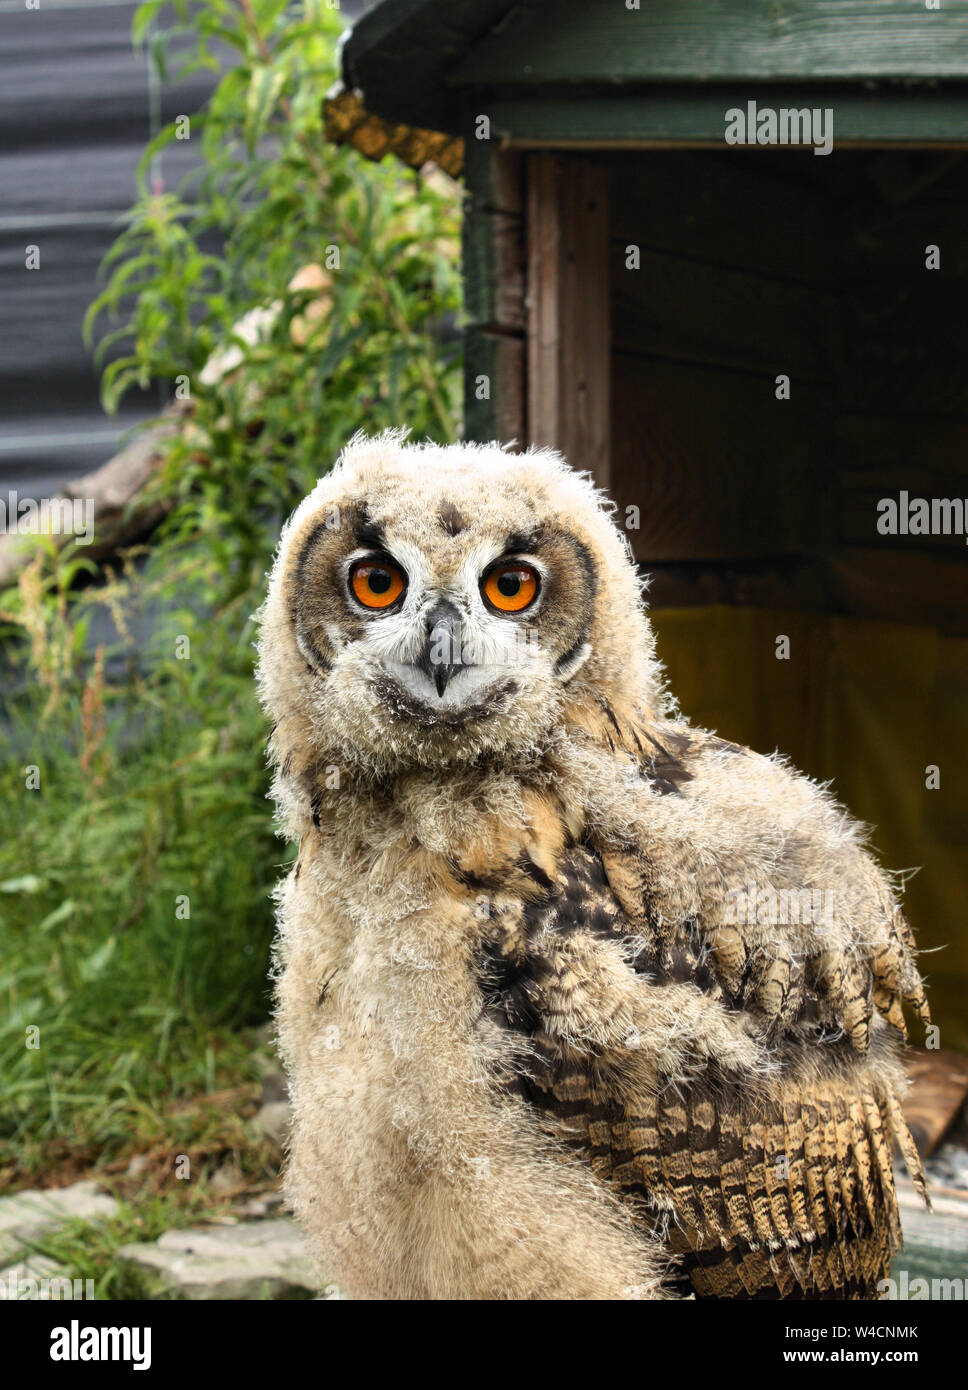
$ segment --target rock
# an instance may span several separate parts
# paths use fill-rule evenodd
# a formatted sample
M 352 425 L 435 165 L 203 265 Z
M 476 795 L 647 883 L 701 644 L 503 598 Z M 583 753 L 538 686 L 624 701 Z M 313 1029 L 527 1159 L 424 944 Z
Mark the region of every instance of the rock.
M 270 1038 L 254 1052 L 253 1059 L 260 1078 L 261 1098 L 264 1103 L 284 1099 L 288 1097 L 288 1087 L 286 1077 L 279 1058 L 275 1049 L 274 1040 Z
M 265 1067 L 261 1077 L 260 1098 L 262 1104 L 266 1104 L 284 1101 L 288 1101 L 288 1086 L 284 1071 L 276 1064 Z
M 0 1301 L 46 1301 L 52 1298 L 74 1298 L 76 1289 L 77 1296 L 93 1296 L 93 1281 L 73 1281 L 66 1270 L 53 1260 L 41 1255 L 30 1254 L 21 1261 L 0 1271 Z M 90 1287 L 90 1294 L 82 1293 L 85 1283 Z M 50 1287 L 54 1280 L 59 1282 Z
M 260 1076 L 260 1108 L 254 1117 L 255 1127 L 266 1135 L 281 1149 L 284 1145 L 289 1130 L 290 1114 L 287 1079 L 274 1050 L 255 1052 L 254 1057 Z M 260 1033 L 274 1029 L 274 1024 L 268 1023 Z M 266 1041 L 271 1048 L 271 1030 Z
M 73 1219 L 102 1220 L 114 1216 L 120 1207 L 113 1198 L 100 1192 L 95 1181 L 86 1180 L 61 1189 L 23 1191 L 0 1199 L 0 1263 L 4 1264 L 15 1259 L 40 1238 Z
M 250 1219 L 263 1218 L 272 1214 L 280 1212 L 286 1200 L 281 1192 L 270 1192 L 258 1197 L 250 1198 L 233 1208 L 236 1215 L 242 1219 Z
M 45 1292 L 43 1280 L 60 1279 L 71 1279 L 66 1270 L 45 1255 L 29 1255 L 16 1264 L 0 1270 L 0 1300 L 24 1299 L 31 1301 L 50 1297 L 49 1291 Z
M 156 1243 L 123 1245 L 117 1255 L 119 1265 L 153 1296 L 165 1295 L 194 1300 L 245 1300 L 290 1298 L 315 1294 L 320 1287 L 302 1237 L 295 1223 L 285 1218 L 228 1226 L 167 1231 Z
M 283 1147 L 288 1133 L 290 1121 L 290 1108 L 287 1101 L 277 1101 L 263 1105 L 254 1117 L 254 1124 L 281 1148 Z
M 242 1185 L 242 1176 L 241 1171 L 237 1165 L 231 1162 L 223 1165 L 216 1170 L 212 1176 L 209 1183 L 210 1190 L 218 1194 L 234 1191 Z

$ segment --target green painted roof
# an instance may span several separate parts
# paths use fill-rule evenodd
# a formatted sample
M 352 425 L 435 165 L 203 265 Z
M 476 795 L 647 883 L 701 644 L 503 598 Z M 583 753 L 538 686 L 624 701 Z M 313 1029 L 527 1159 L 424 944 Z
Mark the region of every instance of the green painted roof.
M 343 82 L 347 87 L 362 91 L 367 109 L 388 121 L 457 133 L 460 123 L 460 93 L 445 84 L 455 65 L 470 53 L 475 43 L 493 30 L 512 8 L 513 0 L 383 0 L 355 23 L 342 48 Z
M 926 10 L 923 0 L 640 0 L 639 9 L 629 9 L 623 0 L 383 0 L 356 23 L 343 49 L 344 83 L 362 91 L 367 109 L 388 120 L 456 133 L 460 131 L 462 103 L 470 91 L 514 95 L 516 101 L 577 88 L 624 100 L 654 84 L 723 84 L 912 83 L 918 86 L 968 80 L 968 0 L 942 0 L 941 10 Z
M 540 0 L 515 4 L 504 25 L 469 49 L 450 78 L 462 84 L 616 83 L 755 80 L 759 82 L 960 77 L 968 76 L 968 4 L 963 0 L 944 0 L 942 11 L 926 11 L 922 0 L 641 0 L 641 9 L 629 11 L 621 0 Z

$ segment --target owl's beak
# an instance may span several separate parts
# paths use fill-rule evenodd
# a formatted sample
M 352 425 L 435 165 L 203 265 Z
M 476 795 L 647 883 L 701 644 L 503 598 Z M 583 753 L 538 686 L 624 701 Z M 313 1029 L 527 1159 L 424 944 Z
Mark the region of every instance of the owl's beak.
M 448 599 L 438 599 L 427 613 L 425 642 L 416 665 L 434 681 L 438 694 L 442 698 L 450 679 L 462 667 L 461 652 L 461 616 L 458 610 Z

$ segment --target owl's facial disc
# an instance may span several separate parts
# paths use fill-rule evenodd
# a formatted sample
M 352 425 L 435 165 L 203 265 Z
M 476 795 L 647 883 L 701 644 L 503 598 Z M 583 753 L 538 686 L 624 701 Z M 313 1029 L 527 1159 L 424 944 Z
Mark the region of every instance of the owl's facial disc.
M 597 585 L 596 566 L 583 542 L 555 522 L 535 519 L 517 530 L 482 520 L 455 522 L 455 509 L 437 504 L 415 509 L 409 496 L 398 514 L 387 503 L 377 517 L 362 502 L 346 503 L 309 522 L 291 557 L 291 614 L 296 642 L 308 669 L 306 695 L 318 733 L 372 761 L 447 761 L 479 752 L 532 748 L 556 722 L 565 686 L 587 660 Z M 460 514 L 470 518 L 473 498 L 461 498 Z

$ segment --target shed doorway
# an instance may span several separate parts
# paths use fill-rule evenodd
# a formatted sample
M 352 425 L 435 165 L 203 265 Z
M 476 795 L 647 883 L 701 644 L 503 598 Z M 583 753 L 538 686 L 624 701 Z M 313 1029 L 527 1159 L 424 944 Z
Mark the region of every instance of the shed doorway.
M 885 534 L 877 529 L 884 498 L 968 500 L 968 157 L 960 151 L 841 149 L 830 159 L 796 151 L 599 151 L 595 160 L 607 179 L 610 339 L 609 486 L 638 559 L 652 576 L 651 600 L 661 654 L 684 714 L 767 753 L 777 746 L 874 826 L 874 844 L 890 868 L 922 867 L 906 891 L 923 947 L 947 946 L 928 967 L 939 1014 L 949 1023 L 943 1045 L 968 1046 L 947 1032 L 959 1017 L 968 952 L 960 926 L 968 888 L 968 594 L 965 534 Z

